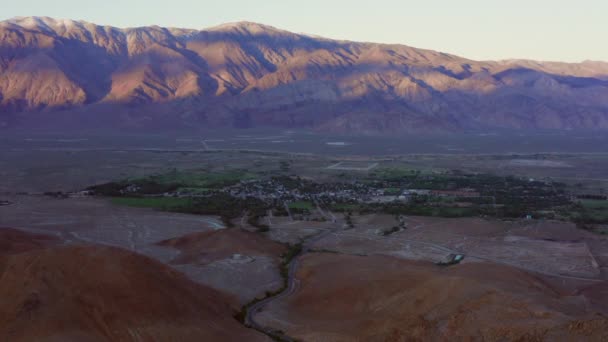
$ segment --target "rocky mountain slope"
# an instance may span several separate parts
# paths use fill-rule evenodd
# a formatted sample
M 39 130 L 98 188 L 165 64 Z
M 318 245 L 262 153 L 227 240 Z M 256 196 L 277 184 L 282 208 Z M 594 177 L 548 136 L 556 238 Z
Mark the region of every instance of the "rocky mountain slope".
M 422 130 L 457 130 L 494 127 L 567 129 L 586 128 L 608 128 L 608 63 L 590 61 L 577 64 L 536 62 L 524 60 L 481 62 L 443 53 L 404 46 L 332 40 L 296 34 L 259 24 L 243 22 L 202 30 L 149 27 L 123 29 L 84 22 L 38 17 L 24 17 L 0 22 L 0 126 L 25 125 L 35 123 L 50 124 L 67 115 L 70 123 L 78 126 L 93 122 L 114 126 L 144 127 L 155 125 L 210 127 L 220 126 L 247 127 L 266 125 L 286 127 L 304 127 L 332 131 L 365 133 Z

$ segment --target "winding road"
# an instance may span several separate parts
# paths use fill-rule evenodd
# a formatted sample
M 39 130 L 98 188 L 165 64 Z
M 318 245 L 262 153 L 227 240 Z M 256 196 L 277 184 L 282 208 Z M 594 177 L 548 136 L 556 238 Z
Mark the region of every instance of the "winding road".
M 261 311 L 266 306 L 270 303 L 288 296 L 294 293 L 299 288 L 299 280 L 295 277 L 299 264 L 300 257 L 308 253 L 313 245 L 318 241 L 333 233 L 344 229 L 342 224 L 337 221 L 334 221 L 334 229 L 326 229 L 306 239 L 302 243 L 302 249 L 291 261 L 288 266 L 287 286 L 284 290 L 274 296 L 268 297 L 254 304 L 247 310 L 245 318 L 245 324 L 257 330 L 265 333 L 270 336 L 280 337 L 282 341 L 295 341 L 284 334 L 279 334 L 274 330 L 258 323 L 255 319 L 255 315 Z

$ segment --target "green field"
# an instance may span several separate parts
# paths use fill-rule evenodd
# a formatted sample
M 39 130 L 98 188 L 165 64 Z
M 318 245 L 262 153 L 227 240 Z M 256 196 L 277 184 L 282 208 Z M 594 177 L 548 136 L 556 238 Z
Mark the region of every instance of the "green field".
M 141 179 L 132 180 L 136 183 L 142 181 L 150 181 L 162 185 L 175 184 L 179 184 L 181 188 L 187 188 L 192 189 L 196 188 L 200 189 L 219 188 L 235 184 L 242 180 L 254 179 L 256 175 L 240 170 L 231 170 L 233 171 L 219 172 L 191 172 L 193 171 L 183 172 L 174 171 L 159 175 L 152 176 Z
M 145 195 L 160 195 L 165 193 L 182 192 L 186 192 L 192 194 L 202 194 L 236 184 L 240 181 L 254 179 L 256 175 L 246 171 L 240 170 L 235 170 L 220 172 L 194 171 L 178 171 L 174 170 L 169 172 L 140 178 L 133 178 L 96 185 L 88 188 L 98 194 L 110 197 L 119 197 L 128 194 L 134 197 Z
M 288 207 L 293 210 L 293 209 L 298 210 L 311 210 L 313 209 L 313 205 L 311 202 L 305 201 L 295 201 L 297 202 L 292 202 L 288 204 Z
M 568 208 L 564 215 L 568 218 L 575 221 L 583 223 L 598 224 L 604 224 L 608 223 L 608 201 L 602 200 L 595 200 L 585 199 L 579 201 L 574 205 Z
M 343 203 L 335 203 L 337 204 L 332 204 L 330 208 L 333 211 L 340 212 L 344 212 L 351 211 L 351 212 L 359 210 L 361 206 L 359 204 Z
M 185 193 L 193 195 L 197 195 L 206 194 L 212 189 L 207 188 L 187 187 L 181 187 L 176 190 L 181 193 Z
M 388 195 L 386 196 L 393 195 L 400 195 L 402 192 L 403 191 L 399 188 L 386 188 L 382 191 L 384 191 L 384 195 Z
M 598 210 L 608 210 L 608 200 L 598 200 L 584 199 L 579 202 L 585 209 Z

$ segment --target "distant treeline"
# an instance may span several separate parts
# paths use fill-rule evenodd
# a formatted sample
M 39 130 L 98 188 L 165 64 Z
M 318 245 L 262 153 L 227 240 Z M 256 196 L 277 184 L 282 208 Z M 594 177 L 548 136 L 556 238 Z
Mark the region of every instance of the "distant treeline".
M 578 195 L 577 198 L 579 199 L 583 199 L 600 200 L 608 200 L 608 196 L 604 195 L 582 194 L 584 195 Z

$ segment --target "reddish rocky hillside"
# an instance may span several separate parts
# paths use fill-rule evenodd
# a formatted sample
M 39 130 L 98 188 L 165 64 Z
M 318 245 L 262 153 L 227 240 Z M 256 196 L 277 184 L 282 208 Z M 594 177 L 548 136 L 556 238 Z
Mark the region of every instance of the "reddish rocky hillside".
M 261 315 L 261 323 L 284 331 L 296 339 L 306 341 L 606 341 L 608 337 L 608 318 L 606 314 L 606 298 L 601 296 L 606 284 L 598 284 L 581 292 L 557 289 L 535 275 L 501 265 L 485 263 L 468 263 L 444 268 L 428 263 L 411 261 L 383 256 L 361 257 L 320 253 L 305 256 L 297 273 L 299 285 L 295 294 L 270 305 Z
M 231 316 L 239 307 L 233 299 L 217 291 L 194 283 L 181 274 L 168 267 L 146 257 L 115 248 L 90 246 L 72 247 L 53 246 L 55 239 L 31 235 L 9 230 L 0 230 L 0 246 L 7 249 L 2 249 L 0 256 L 0 341 L 224 341 L 266 341 L 265 336 L 244 327 Z
M 156 27 L 122 29 L 83 22 L 39 17 L 25 17 L 0 22 L 0 127 L 58 123 L 57 117 L 69 116 L 69 122 L 77 126 L 104 123 L 113 126 L 144 127 L 155 124 L 204 127 L 215 126 L 247 127 L 265 125 L 314 128 L 331 131 L 367 133 L 419 130 L 456 130 L 495 127 L 516 128 L 608 128 L 608 62 L 584 62 L 579 64 L 545 63 L 522 60 L 479 62 L 443 53 L 404 46 L 329 40 L 284 31 L 271 27 L 247 22 L 225 25 L 201 31 Z
M 0 228 L 0 257 L 13 254 L 39 249 L 40 249 L 57 244 L 61 241 L 54 237 L 47 235 L 26 233 L 20 230 L 5 228 Z

